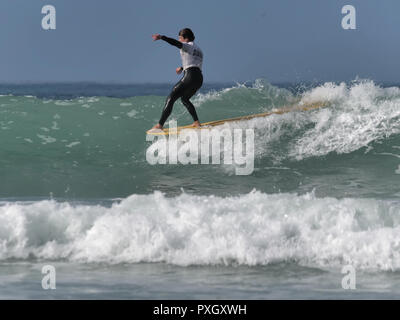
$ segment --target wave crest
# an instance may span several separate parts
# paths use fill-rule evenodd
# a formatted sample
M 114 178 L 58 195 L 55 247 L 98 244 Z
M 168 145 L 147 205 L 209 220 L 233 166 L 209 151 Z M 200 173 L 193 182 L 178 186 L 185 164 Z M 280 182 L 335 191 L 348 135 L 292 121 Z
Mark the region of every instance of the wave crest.
M 228 264 L 261 265 L 283 261 L 293 261 L 305 266 L 330 267 L 339 267 L 344 264 L 351 264 L 357 268 L 371 270 L 400 270 L 400 202 L 386 200 L 317 198 L 312 192 L 304 195 L 286 194 L 270 195 L 255 191 L 248 194 L 236 197 L 195 196 L 184 193 L 174 198 L 168 198 L 158 191 L 148 195 L 133 195 L 109 207 L 94 205 L 76 205 L 46 201 L 30 203 L 7 203 L 0 206 L 0 259 L 64 259 L 82 262 L 120 263 L 163 262 L 185 266 L 190 265 L 209 265 Z

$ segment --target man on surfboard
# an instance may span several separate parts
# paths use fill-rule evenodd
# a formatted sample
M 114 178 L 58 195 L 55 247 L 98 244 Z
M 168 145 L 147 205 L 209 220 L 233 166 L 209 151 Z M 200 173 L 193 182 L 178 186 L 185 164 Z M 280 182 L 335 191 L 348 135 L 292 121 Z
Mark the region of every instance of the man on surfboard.
M 194 121 L 193 126 L 200 127 L 200 123 L 197 114 L 193 105 L 190 101 L 190 99 L 202 85 L 203 79 L 201 68 L 202 68 L 203 55 L 202 51 L 194 42 L 195 37 L 193 33 L 188 27 L 179 31 L 179 41 L 159 34 L 152 35 L 153 40 L 163 40 L 180 49 L 182 64 L 183 65 L 175 70 L 178 75 L 184 71 L 184 75 L 180 81 L 174 86 L 166 101 L 159 123 L 154 126 L 151 130 L 158 130 L 162 129 L 165 122 L 171 113 L 175 101 L 180 98 L 182 102 L 191 115 Z

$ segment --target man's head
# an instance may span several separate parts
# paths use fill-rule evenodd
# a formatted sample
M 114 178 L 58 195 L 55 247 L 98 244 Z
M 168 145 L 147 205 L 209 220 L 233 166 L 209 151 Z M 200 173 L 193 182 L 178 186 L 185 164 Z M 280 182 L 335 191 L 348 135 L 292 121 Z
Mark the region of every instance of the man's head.
M 183 28 L 185 29 L 180 30 L 179 35 L 179 41 L 184 42 L 190 42 L 194 41 L 195 37 L 191 29 L 187 28 Z

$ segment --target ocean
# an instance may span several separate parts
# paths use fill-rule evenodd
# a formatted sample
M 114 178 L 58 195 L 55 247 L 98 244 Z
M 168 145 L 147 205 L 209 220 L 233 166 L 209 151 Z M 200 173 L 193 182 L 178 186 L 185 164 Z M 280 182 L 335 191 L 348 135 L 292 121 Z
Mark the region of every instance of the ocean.
M 324 101 L 325 107 L 313 110 L 292 112 L 226 124 L 225 129 L 254 129 L 254 170 L 248 175 L 235 175 L 235 164 L 149 164 L 145 153 L 151 144 L 146 138 L 146 131 L 156 124 L 172 84 L 20 84 L 0 85 L 0 288 L 0 299 L 398 299 L 400 294 L 400 87 L 395 84 L 380 84 L 368 79 L 343 83 L 271 84 L 263 78 L 243 83 L 207 84 L 191 99 L 202 122 L 277 110 L 286 106 Z M 190 124 L 193 120 L 179 100 L 170 117 L 180 125 Z M 46 289 L 43 282 L 47 275 L 43 270 L 44 265 L 55 267 L 55 289 Z M 351 272 L 353 287 L 345 287 Z

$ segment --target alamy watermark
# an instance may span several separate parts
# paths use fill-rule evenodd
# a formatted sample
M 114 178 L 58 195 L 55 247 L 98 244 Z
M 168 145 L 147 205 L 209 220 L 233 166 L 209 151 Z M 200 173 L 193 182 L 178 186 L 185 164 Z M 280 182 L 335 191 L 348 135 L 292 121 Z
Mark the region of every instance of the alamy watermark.
M 342 15 L 346 15 L 341 19 L 341 25 L 344 30 L 356 30 L 356 8 L 352 5 L 344 5 L 341 10 Z M 41 13 L 45 15 L 42 19 L 41 24 L 43 30 L 56 30 L 56 11 L 55 6 L 51 5 L 46 5 L 42 7 Z
M 343 29 L 346 30 L 355 30 L 356 28 L 356 10 L 354 6 L 350 5 L 344 5 L 342 9 L 341 13 L 346 15 L 342 18 L 341 24 Z
M 46 265 L 42 267 L 42 274 L 46 275 L 42 278 L 41 286 L 42 284 L 42 289 L 46 290 L 53 289 L 53 290 L 56 289 L 56 270 L 54 266 L 50 265 Z
M 45 15 L 42 19 L 41 23 L 43 31 L 44 30 L 55 30 L 56 28 L 56 10 L 54 6 L 52 5 L 46 5 L 42 7 L 42 11 L 40 12 Z
M 341 271 L 342 274 L 346 274 L 342 279 L 342 280 L 341 284 L 343 289 L 347 290 L 352 289 L 350 290 L 355 290 L 356 288 L 356 273 L 355 268 L 351 265 L 344 265 Z
M 235 165 L 235 175 L 250 175 L 254 169 L 254 129 L 238 129 L 224 128 L 219 130 L 215 128 L 189 129 L 185 129 L 177 132 L 177 123 L 173 120 L 169 122 L 169 135 L 146 135 L 146 141 L 154 142 L 146 149 L 146 159 L 148 163 L 152 165 L 159 164 L 216 164 Z

